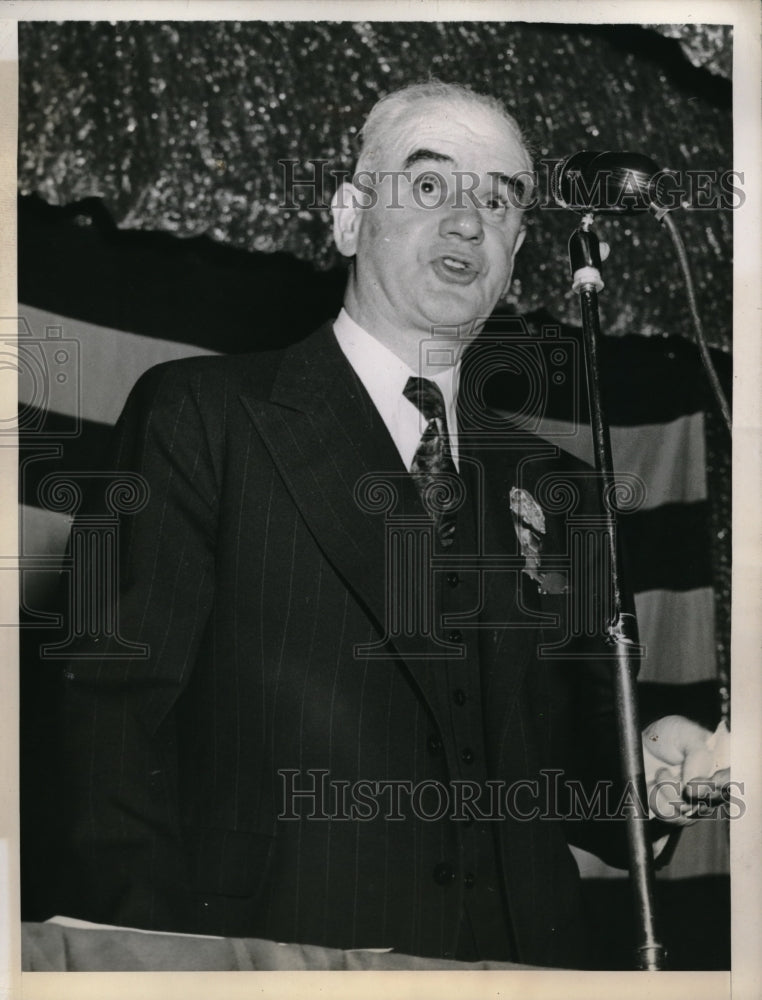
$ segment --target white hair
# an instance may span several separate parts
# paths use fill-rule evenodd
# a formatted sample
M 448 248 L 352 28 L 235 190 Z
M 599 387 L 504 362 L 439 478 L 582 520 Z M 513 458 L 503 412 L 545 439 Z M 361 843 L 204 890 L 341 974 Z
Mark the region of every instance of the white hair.
M 372 108 L 360 132 L 360 149 L 356 169 L 356 173 L 376 169 L 378 159 L 391 144 L 398 133 L 400 124 L 412 106 L 426 102 L 445 101 L 451 106 L 471 110 L 475 107 L 491 112 L 511 130 L 531 161 L 528 149 L 517 121 L 497 98 L 479 93 L 464 85 L 432 79 L 427 81 L 408 85 L 381 98 Z

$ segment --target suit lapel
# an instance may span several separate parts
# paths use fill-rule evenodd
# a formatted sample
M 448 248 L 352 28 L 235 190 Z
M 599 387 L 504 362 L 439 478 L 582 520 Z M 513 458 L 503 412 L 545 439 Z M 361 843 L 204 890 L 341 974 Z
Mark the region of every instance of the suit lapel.
M 267 402 L 247 394 L 242 400 L 296 505 L 322 551 L 374 621 L 382 636 L 386 636 L 390 606 L 387 592 L 389 567 L 386 518 L 426 521 L 417 491 L 381 418 L 334 338 L 331 324 L 327 324 L 310 337 L 287 350 Z M 432 706 L 437 700 L 428 661 L 435 652 L 430 638 L 420 633 L 405 635 L 403 645 L 391 638 L 378 653 L 379 659 L 404 661 Z M 384 497 L 394 497 L 392 509 L 384 509 Z
M 390 606 L 387 518 L 409 521 L 425 518 L 415 486 L 377 410 L 335 340 L 331 323 L 286 351 L 268 401 L 253 393 L 242 396 L 243 402 L 303 518 L 323 552 L 385 637 Z M 480 654 L 489 732 L 503 732 L 539 635 L 521 595 L 522 573 L 503 570 L 487 573 L 484 590 L 482 639 Z M 476 471 L 477 552 L 490 558 L 518 554 L 509 507 L 510 488 L 517 483 L 517 467 L 527 451 L 527 436 L 508 437 L 498 447 L 474 448 L 462 440 L 463 467 L 471 460 Z M 379 658 L 404 662 L 436 715 L 441 699 L 435 679 L 441 668 L 431 665 L 438 652 L 430 636 L 413 631 L 400 642 L 391 637 Z M 373 502 L 394 495 L 392 510 Z

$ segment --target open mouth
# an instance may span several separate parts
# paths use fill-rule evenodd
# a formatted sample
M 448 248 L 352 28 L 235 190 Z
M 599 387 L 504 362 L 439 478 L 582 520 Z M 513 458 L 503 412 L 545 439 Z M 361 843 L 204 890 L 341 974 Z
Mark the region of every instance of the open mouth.
M 461 284 L 469 284 L 475 280 L 479 272 L 471 262 L 458 257 L 443 255 L 434 259 L 433 266 L 439 277 L 446 281 Z

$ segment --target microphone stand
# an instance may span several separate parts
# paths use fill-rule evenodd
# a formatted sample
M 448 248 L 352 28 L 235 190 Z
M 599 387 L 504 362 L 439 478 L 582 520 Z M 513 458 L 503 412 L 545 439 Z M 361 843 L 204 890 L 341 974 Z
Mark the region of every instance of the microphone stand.
M 609 429 L 604 413 L 598 352 L 599 339 L 601 335 L 598 308 L 598 292 L 604 287 L 600 272 L 601 258 L 598 237 L 592 232 L 593 214 L 588 212 L 569 240 L 569 253 L 574 291 L 579 292 L 591 413 L 591 423 L 601 506 L 604 513 L 604 531 L 613 595 L 612 618 L 604 627 L 604 640 L 612 649 L 612 663 L 621 769 L 628 789 L 635 789 L 639 803 L 647 803 L 639 714 L 635 684 L 638 669 L 639 644 L 635 614 L 624 611 L 622 597 L 622 575 L 618 557 L 615 503 L 615 485 Z M 654 892 L 654 870 L 651 843 L 647 834 L 648 814 L 635 815 L 636 810 L 629 809 L 626 818 L 629 866 L 637 928 L 636 963 L 640 970 L 658 971 L 665 967 L 666 950 L 657 938 Z

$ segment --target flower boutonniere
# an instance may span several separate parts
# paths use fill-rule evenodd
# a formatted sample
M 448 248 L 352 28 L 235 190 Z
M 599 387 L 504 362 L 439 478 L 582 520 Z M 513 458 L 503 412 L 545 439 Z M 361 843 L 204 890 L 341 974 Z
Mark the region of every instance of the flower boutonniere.
M 566 576 L 558 572 L 544 570 L 542 566 L 542 552 L 546 531 L 546 525 L 544 512 L 533 496 L 525 489 L 512 487 L 510 494 L 510 509 L 521 552 L 525 562 L 522 572 L 537 582 L 541 594 L 561 594 L 568 591 L 568 584 Z

